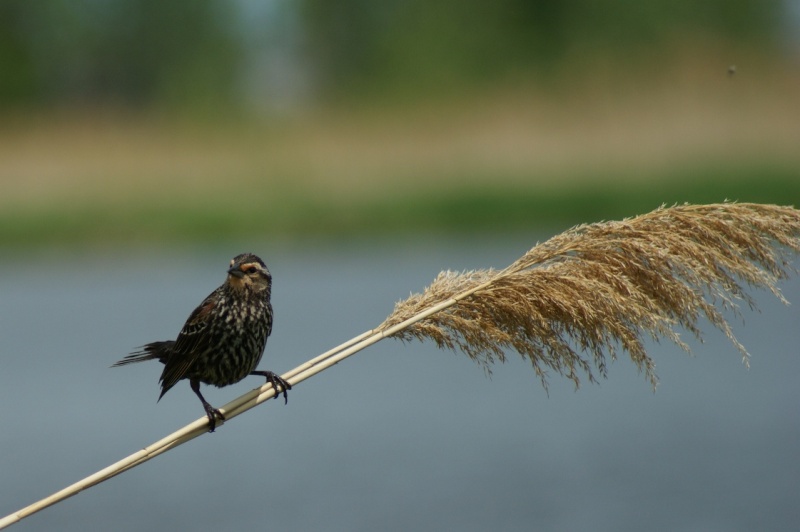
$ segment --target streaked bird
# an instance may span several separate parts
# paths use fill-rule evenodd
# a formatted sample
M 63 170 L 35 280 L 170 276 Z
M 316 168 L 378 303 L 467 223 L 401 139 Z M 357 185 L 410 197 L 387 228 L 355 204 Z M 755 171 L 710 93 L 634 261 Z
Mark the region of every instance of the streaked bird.
M 232 258 L 225 282 L 215 290 L 191 313 L 176 340 L 152 342 L 115 363 L 112 367 L 156 359 L 165 365 L 160 378 L 161 391 L 159 401 L 179 380 L 188 379 L 191 387 L 202 403 L 209 421 L 209 431 L 214 432 L 218 420 L 225 420 L 223 414 L 208 403 L 200 391 L 200 383 L 221 387 L 236 383 L 250 375 L 264 376 L 275 387 L 276 397 L 282 393 L 286 403 L 291 385 L 272 371 L 256 371 L 272 329 L 273 311 L 270 300 L 271 296 L 272 277 L 264 262 L 255 254 L 245 253 Z

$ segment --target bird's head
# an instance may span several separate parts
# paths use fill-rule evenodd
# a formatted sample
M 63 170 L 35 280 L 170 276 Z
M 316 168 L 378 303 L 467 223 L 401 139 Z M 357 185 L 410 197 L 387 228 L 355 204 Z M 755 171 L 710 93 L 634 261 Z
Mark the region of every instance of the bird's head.
M 227 271 L 227 276 L 226 283 L 232 288 L 238 290 L 248 290 L 256 292 L 270 291 L 272 278 L 270 273 L 263 261 L 256 255 L 249 253 L 244 253 L 233 258 Z

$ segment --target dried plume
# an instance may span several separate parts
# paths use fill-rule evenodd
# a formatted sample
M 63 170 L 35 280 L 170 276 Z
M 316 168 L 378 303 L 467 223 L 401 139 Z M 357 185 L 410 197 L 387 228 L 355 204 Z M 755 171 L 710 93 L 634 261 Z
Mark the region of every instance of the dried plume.
M 670 340 L 688 352 L 680 336 L 681 329 L 702 340 L 698 321 L 702 316 L 726 335 L 747 360 L 747 351 L 735 338 L 723 313 L 727 310 L 737 312 L 741 301 L 754 308 L 755 304 L 743 285 L 766 289 L 786 303 L 775 284 L 790 272 L 792 254 L 800 252 L 800 211 L 787 207 L 753 204 L 724 203 L 711 205 L 684 205 L 665 208 L 622 221 L 578 226 L 538 245 L 504 270 L 478 270 L 461 273 L 443 271 L 425 291 L 398 303 L 381 328 L 388 329 L 432 307 L 451 301 L 452 305 L 392 334 L 399 339 L 433 340 L 438 346 L 462 351 L 489 370 L 492 363 L 505 361 L 507 352 L 513 350 L 529 361 L 545 386 L 548 368 L 572 380 L 577 387 L 583 374 L 592 382 L 597 375 L 606 376 L 608 362 L 626 352 L 655 387 L 654 362 L 645 350 L 645 338 Z
M 281 376 L 294 386 L 384 338 L 432 340 L 440 346 L 462 351 L 488 369 L 513 349 L 530 362 L 544 384 L 548 368 L 578 384 L 583 373 L 592 381 L 597 373 L 605 377 L 609 360 L 615 360 L 619 351 L 626 352 L 655 385 L 654 363 L 645 350 L 645 338 L 667 338 L 687 350 L 678 333 L 685 329 L 700 338 L 699 320 L 703 317 L 724 332 L 747 360 L 747 352 L 735 338 L 722 312 L 737 311 L 742 301 L 753 307 L 754 303 L 743 287 L 765 288 L 785 302 L 775 284 L 792 270 L 790 261 L 800 250 L 800 210 L 770 205 L 725 203 L 713 205 L 662 207 L 650 213 L 626 220 L 579 226 L 540 244 L 504 270 L 479 270 L 462 273 L 442 272 L 424 292 L 399 303 L 384 323 L 312 359 Z M 176 432 L 43 499 L 0 519 L 1 529 L 206 433 L 209 421 L 205 415 Z M 220 408 L 228 421 L 275 396 L 275 391 L 269 383 L 239 397 Z

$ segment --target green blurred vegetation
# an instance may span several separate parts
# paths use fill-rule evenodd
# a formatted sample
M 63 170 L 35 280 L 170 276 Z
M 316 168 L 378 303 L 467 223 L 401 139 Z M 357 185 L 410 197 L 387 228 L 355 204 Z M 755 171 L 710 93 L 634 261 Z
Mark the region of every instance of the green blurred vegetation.
M 0 2 L 0 62 L 4 74 L 0 78 L 0 107 L 22 106 L 30 109 L 41 106 L 114 104 L 139 107 L 152 106 L 181 107 L 192 105 L 211 107 L 231 102 L 244 51 L 236 26 L 236 17 L 218 0 L 115 0 L 104 2 L 81 0 L 46 0 L 38 1 L 13 0 Z
M 243 82 L 257 55 L 283 51 L 315 80 L 314 94 L 354 98 L 389 92 L 422 95 L 431 89 L 449 90 L 521 76 L 547 84 L 557 80 L 564 69 L 585 67 L 601 56 L 642 68 L 669 53 L 677 42 L 691 41 L 725 43 L 772 52 L 781 44 L 786 5 L 778 0 L 603 0 L 386 0 L 378 3 L 371 0 L 274 0 L 267 2 L 204 0 L 112 0 L 104 2 L 85 0 L 6 0 L 0 3 L 0 108 L 14 106 L 111 104 L 176 108 L 195 106 L 208 113 L 220 105 L 236 106 Z M 286 76 L 280 69 L 271 75 Z
M 560 88 L 575 81 L 574 70 L 583 68 L 602 58 L 611 58 L 620 66 L 657 69 L 659 61 L 668 59 L 676 44 L 693 40 L 773 51 L 779 46 L 784 4 L 773 0 L 604 0 L 387 0 L 379 3 L 368 0 L 301 0 L 303 19 L 307 28 L 310 54 L 322 70 L 326 89 L 340 95 L 354 94 L 418 93 L 431 90 L 451 90 L 468 85 L 497 83 L 498 79 L 535 79 L 540 85 Z

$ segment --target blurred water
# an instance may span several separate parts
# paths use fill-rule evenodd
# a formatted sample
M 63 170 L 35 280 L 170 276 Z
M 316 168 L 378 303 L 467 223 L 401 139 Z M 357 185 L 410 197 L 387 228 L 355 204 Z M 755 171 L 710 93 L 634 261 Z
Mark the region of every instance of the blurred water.
M 463 355 L 439 351 L 432 345 L 384 341 L 295 388 L 286 407 L 276 400 L 181 448 L 22 521 L 13 530 L 241 530 L 251 528 L 289 530 L 688 530 L 718 531 L 788 530 L 800 523 L 800 372 L 798 311 L 760 293 L 761 313 L 747 312 L 735 331 L 753 355 L 751 370 L 744 369 L 734 348 L 714 332 L 688 358 L 672 345 L 653 345 L 661 384 L 655 395 L 627 360 L 612 365 L 609 380 L 574 393 L 570 384 L 554 377 L 548 397 L 527 365 L 517 359 L 496 369 L 491 380 Z M 159 363 L 111 369 L 107 366 L 146 341 L 173 338 L 194 306 L 222 281 L 228 259 L 241 251 L 255 251 L 266 260 L 274 276 L 275 329 L 261 367 L 282 372 L 381 322 L 397 300 L 426 286 L 440 270 L 505 266 L 535 243 L 536 237 L 490 239 L 281 245 L 265 243 L 197 250 L 6 256 L 0 263 L 0 402 L 4 405 L 0 433 L 0 516 L 15 511 L 130 454 L 202 415 L 201 407 L 185 382 L 178 385 L 157 405 Z M 256 378 L 222 390 L 209 389 L 206 397 L 217 406 L 261 383 Z M 795 280 L 782 286 L 789 300 L 800 303 L 800 283 Z

